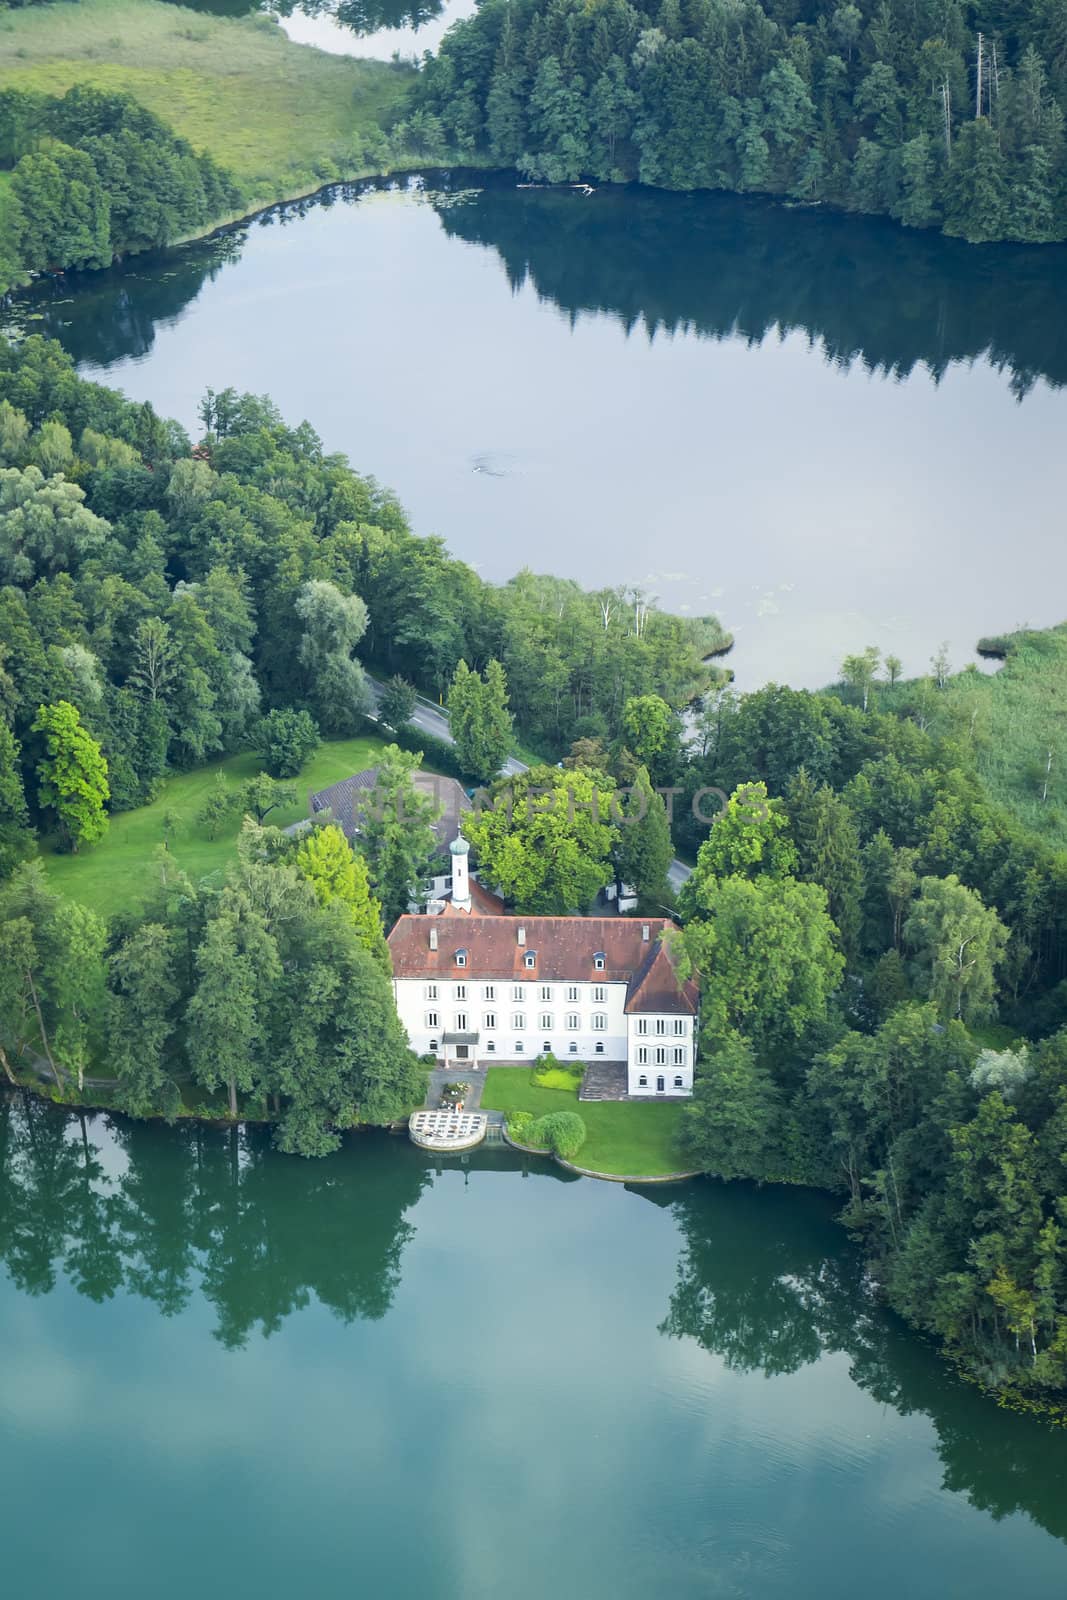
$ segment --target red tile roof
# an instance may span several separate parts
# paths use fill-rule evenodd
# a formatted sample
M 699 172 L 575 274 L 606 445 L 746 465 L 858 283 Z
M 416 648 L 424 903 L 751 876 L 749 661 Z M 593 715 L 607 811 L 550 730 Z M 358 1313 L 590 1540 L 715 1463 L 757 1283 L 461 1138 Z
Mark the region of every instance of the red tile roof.
M 691 978 L 683 985 L 679 983 L 668 945 L 658 939 L 652 946 L 630 985 L 625 1008 L 627 1013 L 634 1012 L 693 1014 L 697 1012 L 698 992 L 696 982 Z
M 398 918 L 387 940 L 395 977 L 402 979 L 468 977 L 478 980 L 626 982 L 629 987 L 627 1010 L 696 1014 L 698 989 L 692 980 L 679 986 L 668 951 L 660 943 L 659 935 L 674 925 L 667 919 L 636 920 L 621 918 L 486 916 L 472 914 L 461 921 L 411 913 Z M 457 967 L 455 956 L 460 948 L 468 952 L 465 967 Z M 598 952 L 604 956 L 604 969 L 597 969 L 593 961 Z M 430 932 L 436 928 L 438 949 L 430 949 Z M 536 957 L 533 967 L 524 965 L 528 953 Z M 518 929 L 525 929 L 525 943 L 519 944 Z M 649 928 L 648 942 L 643 937 L 642 928 Z
M 502 916 L 505 912 L 505 902 L 482 885 L 477 879 L 469 878 L 471 905 L 468 911 L 453 904 L 450 891 L 444 898 L 444 908 L 439 914 L 443 916 L 468 918 L 472 916 Z

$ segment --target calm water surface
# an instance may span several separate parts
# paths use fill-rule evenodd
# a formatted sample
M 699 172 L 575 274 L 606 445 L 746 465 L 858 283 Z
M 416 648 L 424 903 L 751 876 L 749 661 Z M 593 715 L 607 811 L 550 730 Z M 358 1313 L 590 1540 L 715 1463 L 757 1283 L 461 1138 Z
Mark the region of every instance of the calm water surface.
M 79 1119 L 0 1100 L 0 1419 L 5 1591 L 18 1596 L 317 1596 L 384 1595 L 423 1600 L 742 1596 L 760 1600 L 945 1600 L 1054 1600 L 1067 1590 L 1067 1438 L 983 1402 L 869 1301 L 855 1257 L 821 1197 L 707 1183 L 641 1192 L 521 1166 L 511 1153 L 484 1152 L 436 1170 L 405 1141 L 362 1138 L 320 1164 L 275 1155 L 261 1136 Z
M 284 209 L 228 238 L 45 289 L 14 307 L 11 320 L 56 334 L 90 372 L 196 427 L 196 403 L 207 385 L 272 392 L 290 419 L 310 418 L 327 443 L 398 491 L 419 531 L 442 533 L 454 551 L 496 580 L 527 564 L 594 584 L 640 583 L 674 609 L 719 612 L 738 637 L 733 663 L 741 683 L 827 681 L 846 652 L 872 642 L 921 672 L 943 639 L 961 666 L 983 632 L 1062 619 L 1067 562 L 1063 509 L 1067 488 L 1067 326 L 1062 304 L 1067 250 L 968 247 L 869 222 L 727 197 L 603 191 L 588 198 L 461 176 L 426 189 L 364 186 Z

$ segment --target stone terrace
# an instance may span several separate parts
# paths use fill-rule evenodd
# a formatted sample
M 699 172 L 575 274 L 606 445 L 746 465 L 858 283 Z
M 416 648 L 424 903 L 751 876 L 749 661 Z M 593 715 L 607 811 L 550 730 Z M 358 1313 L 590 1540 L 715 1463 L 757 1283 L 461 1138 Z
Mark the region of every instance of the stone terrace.
M 625 1101 L 628 1097 L 626 1064 L 619 1062 L 599 1061 L 587 1064 L 584 1076 L 578 1092 L 578 1101 Z

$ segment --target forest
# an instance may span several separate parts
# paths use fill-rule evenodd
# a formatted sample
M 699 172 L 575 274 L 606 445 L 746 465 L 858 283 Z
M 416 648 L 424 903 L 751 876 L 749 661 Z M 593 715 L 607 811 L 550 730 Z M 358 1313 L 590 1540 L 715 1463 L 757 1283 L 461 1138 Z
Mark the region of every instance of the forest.
M 1043 242 L 1067 238 L 1064 111 L 1067 100 L 1067 30 L 1062 5 L 999 0 L 975 6 L 952 0 L 893 7 L 884 0 L 740 0 L 599 0 L 485 0 L 473 17 L 452 27 L 418 82 L 423 139 L 519 168 L 532 182 L 632 182 L 673 189 L 719 189 L 780 195 L 799 205 L 827 203 L 854 211 L 888 215 L 909 228 L 935 228 L 973 243 L 1004 240 Z
M 206 154 L 197 154 L 161 121 L 128 96 L 76 85 L 60 97 L 11 89 L 0 91 L 0 176 L 8 174 L 0 240 L 0 292 L 31 274 L 108 266 L 116 256 L 156 248 L 201 230 L 238 207 L 242 196 L 238 183 Z

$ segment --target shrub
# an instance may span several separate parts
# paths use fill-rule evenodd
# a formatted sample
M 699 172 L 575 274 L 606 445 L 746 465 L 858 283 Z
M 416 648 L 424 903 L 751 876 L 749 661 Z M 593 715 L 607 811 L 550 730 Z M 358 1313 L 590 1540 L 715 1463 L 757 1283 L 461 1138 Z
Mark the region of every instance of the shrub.
M 525 1142 L 529 1134 L 534 1121 L 533 1114 L 528 1111 L 513 1111 L 508 1114 L 507 1121 L 507 1130 L 509 1135 L 521 1142 Z
M 320 744 L 318 725 L 306 710 L 274 709 L 263 718 L 258 728 L 258 742 L 265 768 L 274 778 L 290 778 L 296 776 Z
M 559 1062 L 551 1052 L 537 1058 L 531 1071 L 530 1080 L 533 1086 L 573 1093 L 579 1087 L 583 1073 Z
M 550 1113 L 539 1118 L 530 1130 L 533 1142 L 543 1145 L 554 1154 L 564 1159 L 570 1159 L 579 1151 L 586 1138 L 586 1127 L 582 1118 L 575 1112 L 566 1111 Z
M 401 749 L 410 752 L 421 752 L 423 769 L 454 777 L 466 786 L 472 786 L 475 780 L 460 766 L 454 746 L 410 724 L 406 724 L 399 728 L 392 730 L 393 740 Z M 381 730 L 380 725 L 369 718 L 367 724 L 368 730 L 380 736 Z

